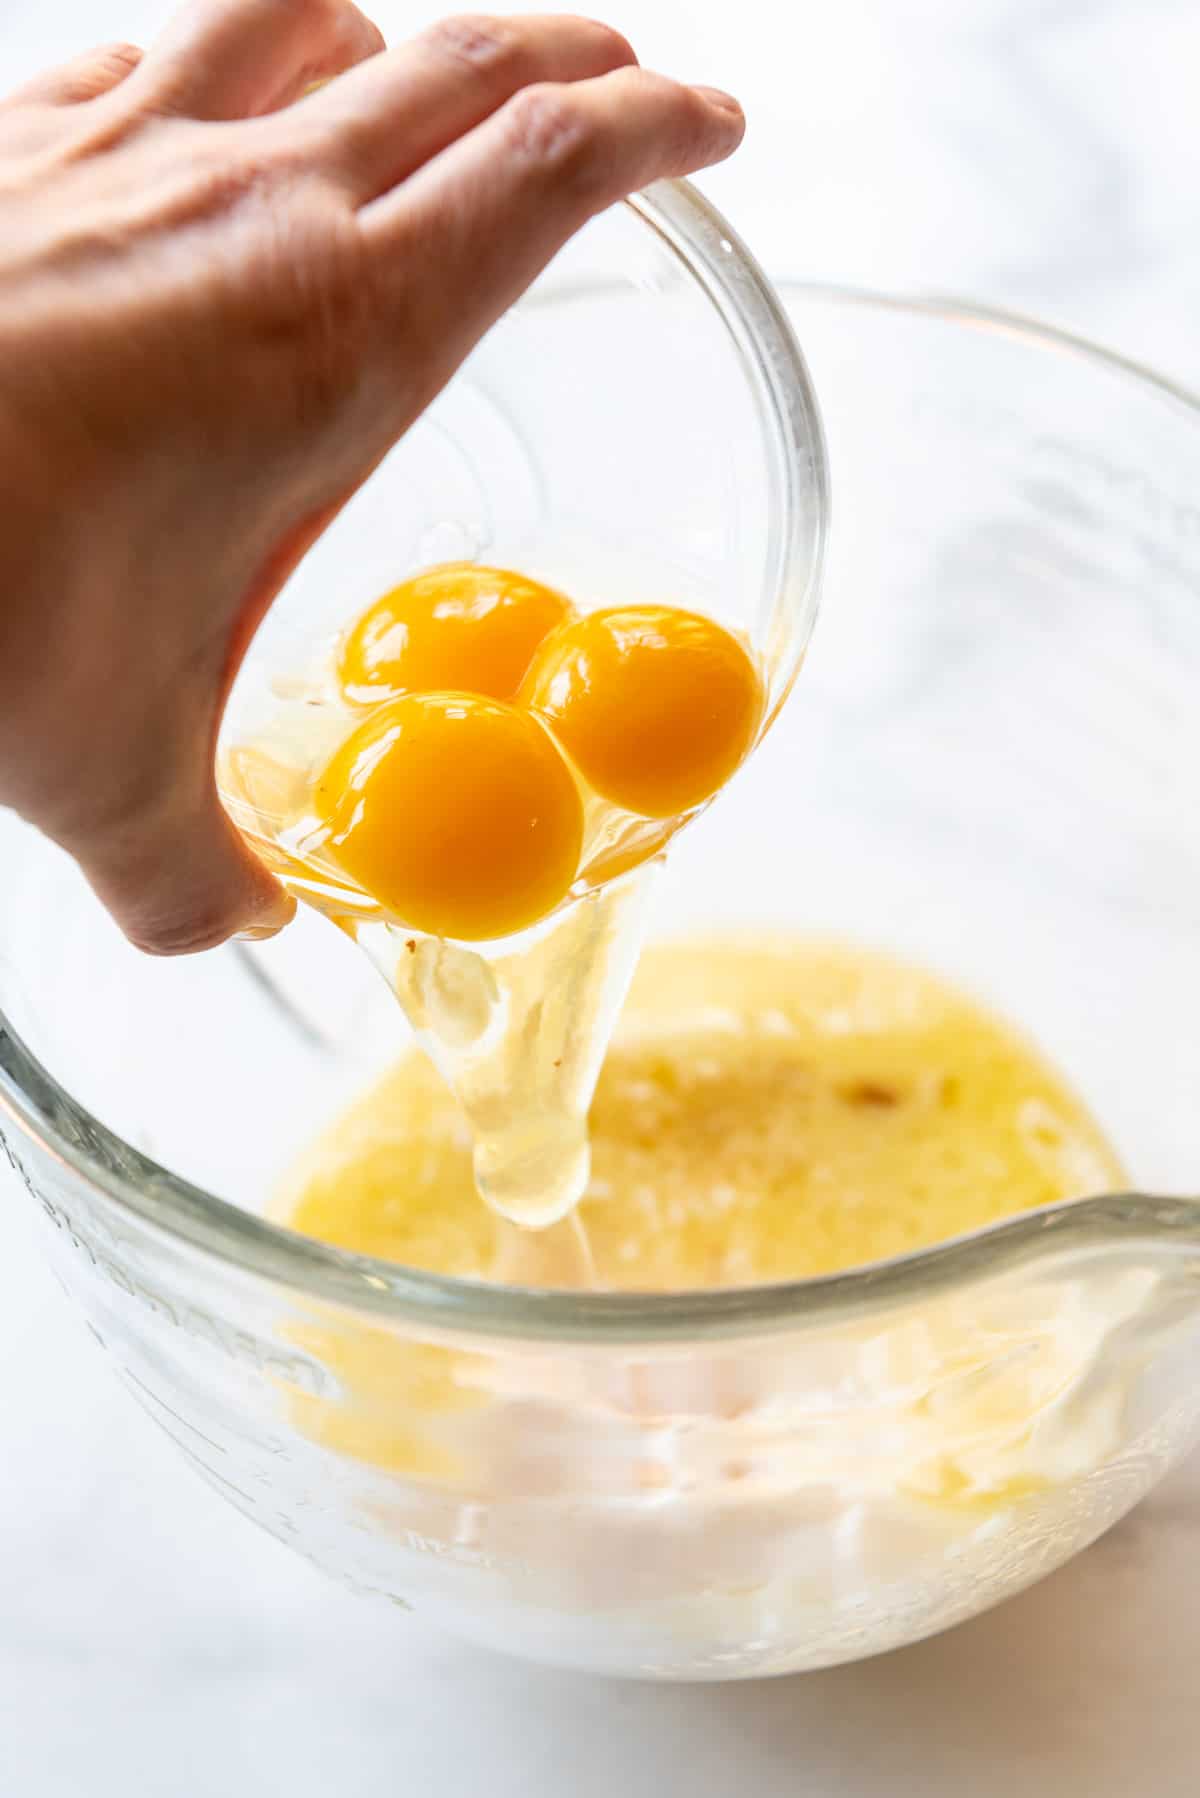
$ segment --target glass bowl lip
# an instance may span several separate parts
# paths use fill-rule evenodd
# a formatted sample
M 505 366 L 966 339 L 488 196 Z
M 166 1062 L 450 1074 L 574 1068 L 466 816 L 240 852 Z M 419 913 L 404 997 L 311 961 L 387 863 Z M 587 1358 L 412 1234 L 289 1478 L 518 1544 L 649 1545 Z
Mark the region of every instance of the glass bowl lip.
M 1200 1199 L 1161 1197 L 1134 1191 L 1066 1202 L 1013 1217 L 933 1246 L 836 1274 L 758 1286 L 679 1293 L 595 1293 L 500 1286 L 428 1273 L 331 1247 L 244 1210 L 167 1171 L 123 1142 L 74 1102 L 35 1060 L 0 1011 L 0 1110 L 45 1156 L 157 1235 L 247 1275 L 309 1299 L 368 1313 L 382 1321 L 492 1339 L 569 1342 L 601 1348 L 614 1343 L 675 1344 L 763 1335 L 846 1321 L 1060 1254 L 1113 1248 L 1147 1238 L 1193 1250 L 1200 1246 Z M 1200 396 L 1173 378 L 1068 331 L 1009 310 L 951 296 L 878 292 L 858 286 L 782 276 L 772 289 L 715 209 L 681 184 L 669 184 L 678 197 L 673 226 L 684 231 L 694 201 L 698 220 L 719 235 L 771 319 L 783 320 L 785 344 L 792 331 L 776 294 L 928 319 L 944 326 L 1010 336 L 1032 349 L 1070 356 L 1176 403 L 1200 420 Z M 107 1165 L 85 1142 L 114 1149 L 122 1166 Z

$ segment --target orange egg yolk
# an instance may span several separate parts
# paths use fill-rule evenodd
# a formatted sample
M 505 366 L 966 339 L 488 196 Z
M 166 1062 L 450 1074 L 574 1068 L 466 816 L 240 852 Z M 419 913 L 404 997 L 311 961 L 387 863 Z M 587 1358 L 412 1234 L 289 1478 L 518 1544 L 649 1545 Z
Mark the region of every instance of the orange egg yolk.
M 709 799 L 736 770 L 752 746 L 763 712 L 763 687 L 751 656 L 734 635 L 702 615 L 662 605 L 604 609 L 564 624 L 547 639 L 533 661 L 520 700 L 543 715 L 589 785 L 608 801 L 649 818 L 665 818 L 687 811 Z
M 532 924 L 558 906 L 576 877 L 583 835 L 583 808 L 573 777 L 549 734 L 533 716 L 491 699 L 444 692 L 403 695 L 379 705 L 335 752 L 314 785 L 314 811 L 329 831 L 329 851 L 347 874 L 398 921 L 432 935 L 474 941 L 506 937 Z
M 352 626 L 342 644 L 338 673 L 344 694 L 354 704 L 370 704 L 401 692 L 462 691 L 507 701 L 515 697 L 535 652 L 548 633 L 574 615 L 572 606 L 563 594 L 513 572 L 468 564 L 449 564 L 419 574 L 380 597 Z

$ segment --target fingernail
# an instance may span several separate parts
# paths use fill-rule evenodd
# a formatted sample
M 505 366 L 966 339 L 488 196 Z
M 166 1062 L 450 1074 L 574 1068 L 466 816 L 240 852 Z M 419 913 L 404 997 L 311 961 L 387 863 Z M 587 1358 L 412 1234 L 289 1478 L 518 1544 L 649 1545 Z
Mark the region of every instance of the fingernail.
M 237 942 L 254 943 L 266 941 L 278 935 L 295 918 L 297 903 L 293 895 L 281 891 L 278 905 L 273 908 L 274 915 L 272 921 L 249 927 L 235 934 L 232 940 Z
M 251 927 L 236 933 L 231 940 L 240 943 L 260 943 L 276 937 L 287 926 L 283 925 Z
M 698 84 L 693 89 L 718 109 L 740 117 L 743 110 L 739 102 L 734 97 L 723 90 L 704 85 Z

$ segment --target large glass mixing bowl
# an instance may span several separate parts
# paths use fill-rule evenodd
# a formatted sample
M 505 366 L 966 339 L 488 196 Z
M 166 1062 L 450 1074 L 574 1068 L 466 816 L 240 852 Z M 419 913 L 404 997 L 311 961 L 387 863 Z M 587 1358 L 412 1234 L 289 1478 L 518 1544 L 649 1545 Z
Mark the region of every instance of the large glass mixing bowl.
M 484 1643 L 563 1664 L 650 1677 L 721 1678 L 813 1667 L 895 1646 L 960 1620 L 1024 1586 L 1084 1547 L 1143 1494 L 1200 1431 L 1200 1201 L 1200 950 L 1200 832 L 1191 791 L 1200 756 L 1200 408 L 1164 381 L 1069 339 L 986 311 L 789 286 L 784 296 L 820 393 L 836 493 L 823 620 L 784 715 L 734 787 L 674 850 L 656 899 L 657 929 L 773 926 L 855 937 L 934 965 L 1025 1026 L 1073 1080 L 1122 1153 L 1137 1191 L 1056 1207 L 893 1262 L 807 1283 L 686 1296 L 543 1294 L 447 1281 L 326 1249 L 260 1217 L 282 1166 L 395 1052 L 403 1026 L 380 981 L 337 933 L 308 916 L 274 945 L 164 966 L 127 951 L 60 856 L 15 825 L 5 831 L 0 899 L 0 1118 L 13 1165 L 44 1213 L 53 1259 L 136 1396 L 220 1493 L 334 1575 Z M 685 470 L 666 460 L 654 471 L 653 506 L 686 511 Z M 556 302 L 567 310 L 599 300 L 585 287 Z

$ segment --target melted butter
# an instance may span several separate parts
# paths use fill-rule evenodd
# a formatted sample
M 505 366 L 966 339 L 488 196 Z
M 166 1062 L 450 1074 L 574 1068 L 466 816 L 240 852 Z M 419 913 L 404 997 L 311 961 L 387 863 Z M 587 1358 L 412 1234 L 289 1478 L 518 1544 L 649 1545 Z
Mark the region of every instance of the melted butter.
M 1120 1187 L 1120 1163 L 1079 1100 L 1027 1039 L 932 974 L 847 946 L 781 939 L 705 942 L 653 948 L 642 959 L 590 1109 L 591 1175 L 575 1217 L 535 1233 L 518 1228 L 480 1203 L 473 1173 L 472 1132 L 461 1109 L 425 1058 L 411 1054 L 311 1150 L 289 1179 L 280 1209 L 294 1227 L 340 1246 L 426 1270 L 508 1283 L 659 1291 L 743 1285 L 827 1274 L 926 1246 L 1023 1211 Z M 576 1003 L 549 968 L 529 968 L 530 990 L 556 994 L 566 1019 Z M 557 1073 L 539 1066 L 534 1035 L 531 1066 L 512 1076 L 536 1083 Z M 417 981 L 420 953 L 407 958 Z

